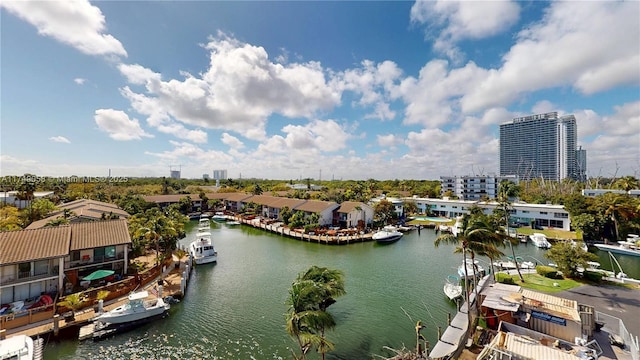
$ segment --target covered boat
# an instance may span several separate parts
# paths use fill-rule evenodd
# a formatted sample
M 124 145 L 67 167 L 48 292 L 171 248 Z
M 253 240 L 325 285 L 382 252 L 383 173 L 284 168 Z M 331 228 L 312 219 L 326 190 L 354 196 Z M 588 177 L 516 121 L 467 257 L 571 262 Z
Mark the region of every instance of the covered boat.
M 399 231 L 393 226 L 385 226 L 384 228 L 376 232 L 372 235 L 372 239 L 380 243 L 389 243 L 394 242 L 403 237 L 403 233 Z

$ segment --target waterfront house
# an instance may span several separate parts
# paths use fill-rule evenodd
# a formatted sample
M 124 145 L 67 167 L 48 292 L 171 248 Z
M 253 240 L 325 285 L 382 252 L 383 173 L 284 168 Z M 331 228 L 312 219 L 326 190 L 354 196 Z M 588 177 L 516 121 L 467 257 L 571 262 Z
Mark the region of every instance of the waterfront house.
M 333 212 L 341 206 L 334 202 L 312 200 L 308 200 L 296 206 L 292 209 L 294 212 L 301 211 L 305 213 L 305 217 L 309 216 L 312 214 L 318 214 L 319 218 L 318 222 L 320 226 L 329 226 L 333 224 Z
M 57 205 L 57 210 L 51 213 L 46 218 L 33 222 L 26 229 L 35 229 L 44 227 L 52 221 L 61 218 L 66 218 L 71 223 L 75 223 L 111 219 L 117 218 L 122 219 L 126 219 L 131 215 L 121 209 L 115 204 L 88 199 L 81 199 Z
M 81 283 L 81 278 L 98 269 L 114 270 L 118 275 L 127 274 L 128 250 L 131 243 L 126 220 L 122 219 L 79 223 L 49 227 L 0 233 L 0 286 L 0 300 L 3 305 L 19 302 L 25 302 L 43 294 L 62 295 L 63 291 L 70 291 Z
M 340 227 L 347 228 L 355 227 L 364 228 L 372 223 L 374 214 L 374 209 L 369 205 L 359 202 L 346 201 L 341 203 L 339 208 L 335 211 L 337 215 L 334 223 L 337 223 Z
M 554 228 L 569 231 L 571 223 L 569 213 L 565 210 L 563 205 L 545 204 L 511 203 L 511 214 L 510 218 L 513 223 L 518 223 L 524 225 L 529 225 L 533 224 L 543 228 Z M 469 213 L 469 209 L 476 205 L 482 209 L 485 214 L 491 214 L 495 208 L 500 207 L 499 203 L 493 201 L 489 202 L 462 200 L 427 198 L 410 197 L 402 200 L 415 202 L 420 212 L 450 218 L 455 218 Z
M 97 270 L 112 270 L 119 275 L 125 275 L 128 270 L 128 250 L 132 242 L 129 234 L 126 220 L 112 220 L 106 221 L 90 222 L 71 224 L 71 233 L 69 250 L 64 262 L 64 274 L 71 287 L 78 285 L 83 285 L 81 278 Z M 69 291 L 69 285 L 65 285 L 65 291 Z

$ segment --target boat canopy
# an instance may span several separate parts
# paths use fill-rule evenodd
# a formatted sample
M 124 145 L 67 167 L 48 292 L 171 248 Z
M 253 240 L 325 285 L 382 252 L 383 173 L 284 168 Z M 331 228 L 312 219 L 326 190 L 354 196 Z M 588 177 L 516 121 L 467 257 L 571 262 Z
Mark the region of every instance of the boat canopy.
M 129 295 L 128 299 L 131 301 L 134 300 L 139 300 L 144 299 L 149 296 L 148 292 L 146 291 L 142 291 L 140 292 L 139 292 Z

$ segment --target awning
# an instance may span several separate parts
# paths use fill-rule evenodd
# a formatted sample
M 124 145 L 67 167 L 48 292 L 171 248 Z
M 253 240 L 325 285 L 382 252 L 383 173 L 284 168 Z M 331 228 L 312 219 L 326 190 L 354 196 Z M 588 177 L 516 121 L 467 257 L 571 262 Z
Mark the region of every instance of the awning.
M 101 279 L 109 276 L 114 274 L 116 272 L 112 270 L 97 270 L 82 279 L 84 281 L 91 281 Z

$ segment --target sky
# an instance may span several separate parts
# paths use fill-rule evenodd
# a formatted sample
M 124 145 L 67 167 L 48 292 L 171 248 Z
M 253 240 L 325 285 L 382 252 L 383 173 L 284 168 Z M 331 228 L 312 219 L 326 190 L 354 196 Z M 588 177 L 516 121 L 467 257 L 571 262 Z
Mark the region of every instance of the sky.
M 169 176 L 170 170 L 181 170 L 183 178 L 198 178 L 224 168 L 230 178 L 352 180 L 420 179 L 435 180 L 441 176 L 498 174 L 499 170 L 499 125 L 518 117 L 547 112 L 576 115 L 579 146 L 587 150 L 588 177 L 640 176 L 640 1 L 579 1 L 557 2 L 529 1 L 341 1 L 182 1 L 0 1 L 0 176 L 12 175 L 154 177 Z

